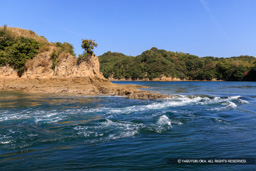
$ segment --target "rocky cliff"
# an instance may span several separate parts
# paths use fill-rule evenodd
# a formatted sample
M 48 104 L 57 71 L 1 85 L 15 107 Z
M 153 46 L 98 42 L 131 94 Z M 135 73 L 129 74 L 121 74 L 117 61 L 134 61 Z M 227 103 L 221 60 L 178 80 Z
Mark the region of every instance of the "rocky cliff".
M 99 63 L 98 59 L 96 55 L 88 56 L 87 60 L 77 64 L 77 58 L 67 53 L 62 55 L 62 58 L 59 60 L 54 69 L 51 68 L 53 61 L 50 56 L 51 52 L 52 51 L 48 51 L 48 52 L 41 53 L 37 55 L 32 59 L 27 61 L 26 65 L 26 71 L 22 74 L 21 78 L 79 78 L 84 77 L 95 78 L 99 79 L 106 80 L 102 74 L 99 70 Z M 0 77 L 5 78 L 19 78 L 18 74 L 18 71 L 8 65 L 0 67 Z

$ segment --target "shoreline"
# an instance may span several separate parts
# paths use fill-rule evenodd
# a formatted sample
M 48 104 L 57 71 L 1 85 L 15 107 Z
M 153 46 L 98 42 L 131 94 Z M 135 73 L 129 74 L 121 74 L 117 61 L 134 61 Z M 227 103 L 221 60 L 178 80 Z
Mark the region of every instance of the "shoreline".
M 0 78 L 0 91 L 15 91 L 29 93 L 57 94 L 68 95 L 75 95 L 92 96 L 90 97 L 103 95 L 112 96 L 121 96 L 134 99 L 139 99 L 143 100 L 152 99 L 150 100 L 159 99 L 170 98 L 173 96 L 160 94 L 154 92 L 141 90 L 138 88 L 149 88 L 145 86 L 126 84 L 127 85 L 111 83 L 109 80 L 97 78 L 83 77 L 81 78 Z
M 197 82 L 195 81 L 202 82 L 221 82 L 226 80 L 123 80 L 109 79 L 109 81 L 120 81 L 127 82 L 125 81 L 129 82 L 127 81 L 142 82 Z

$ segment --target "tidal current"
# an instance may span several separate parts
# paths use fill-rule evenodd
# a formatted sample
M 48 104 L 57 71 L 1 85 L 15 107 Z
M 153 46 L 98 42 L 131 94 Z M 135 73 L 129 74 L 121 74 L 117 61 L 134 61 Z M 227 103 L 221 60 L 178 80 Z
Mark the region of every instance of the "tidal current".
M 150 91 L 173 95 L 175 98 L 156 100 L 143 100 L 129 99 L 124 97 L 104 96 L 91 97 L 83 96 L 69 96 L 49 94 L 30 94 L 18 92 L 0 92 L 0 170 L 236 170 L 255 169 L 256 165 L 238 165 L 234 164 L 226 165 L 196 165 L 190 164 L 186 165 L 167 163 L 168 159 L 179 158 L 256 158 L 256 82 L 114 82 L 121 84 L 135 84 L 148 86 Z

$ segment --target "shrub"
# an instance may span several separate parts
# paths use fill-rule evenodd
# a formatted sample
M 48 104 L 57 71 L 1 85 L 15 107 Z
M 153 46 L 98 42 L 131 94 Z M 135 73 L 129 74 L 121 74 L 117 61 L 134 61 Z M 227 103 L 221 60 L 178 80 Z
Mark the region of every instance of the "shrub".
M 77 60 L 77 65 L 78 65 L 84 61 L 88 61 L 88 56 L 90 56 L 90 55 L 86 53 L 81 55 L 80 53 Z
M 62 43 L 61 42 L 57 42 L 53 44 L 58 48 L 54 50 L 51 54 L 51 59 L 53 60 L 51 68 L 54 70 L 56 65 L 60 60 L 57 58 L 62 58 L 65 54 L 66 53 L 70 53 L 70 54 L 75 56 L 74 50 L 72 49 L 74 49 L 72 45 L 71 44 L 66 42 Z
M 60 42 L 56 42 L 55 44 L 56 48 L 57 46 L 59 50 L 60 49 L 61 52 L 64 52 L 69 53 L 74 56 L 75 56 L 74 49 L 73 51 L 74 48 L 72 44 L 71 46 L 71 44 L 66 42 L 62 43 Z
M 7 61 L 6 62 L 6 57 L 4 56 L 6 56 L 4 51 L 1 50 L 0 53 L 0 66 L 1 66 L 5 65 Z
M 56 50 L 54 50 L 51 54 L 51 59 L 53 60 L 51 68 L 54 70 L 57 63 L 57 59 L 60 53 L 60 51 Z
M 40 44 L 39 49 L 39 53 L 45 52 L 50 50 L 49 44 Z
M 3 65 L 8 64 L 18 70 L 18 75 L 21 76 L 25 70 L 25 64 L 27 60 L 31 59 L 38 53 L 39 47 L 39 43 L 33 39 L 31 38 L 26 38 L 21 36 L 19 37 L 15 37 L 9 30 L 4 27 L 3 29 L 0 29 L 0 65 Z

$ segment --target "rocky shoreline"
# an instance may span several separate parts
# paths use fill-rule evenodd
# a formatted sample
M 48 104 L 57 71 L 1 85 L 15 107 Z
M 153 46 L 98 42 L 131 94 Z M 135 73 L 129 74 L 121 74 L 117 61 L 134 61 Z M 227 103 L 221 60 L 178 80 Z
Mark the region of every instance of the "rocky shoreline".
M 138 79 L 134 80 L 130 79 L 120 79 L 108 78 L 108 80 L 113 81 L 125 81 L 123 82 L 128 81 L 139 81 L 137 82 L 146 81 L 161 82 L 178 82 L 193 81 L 191 82 L 196 81 L 225 81 L 223 80 L 219 80 L 215 79 L 209 80 L 191 80 L 187 79 L 171 78 L 166 79 L 160 78 L 155 78 L 151 80 L 149 79 Z
M 85 78 L 45 78 L 15 78 L 17 79 L 9 78 L 0 78 L 0 91 L 19 91 L 31 93 L 40 93 L 57 94 L 80 95 L 98 96 L 99 95 L 123 96 L 130 98 L 145 100 L 146 99 L 155 99 L 170 98 L 171 96 L 159 94 L 153 92 L 140 90 L 137 88 L 148 88 L 144 86 L 134 85 L 121 85 L 112 83 L 108 80 Z

